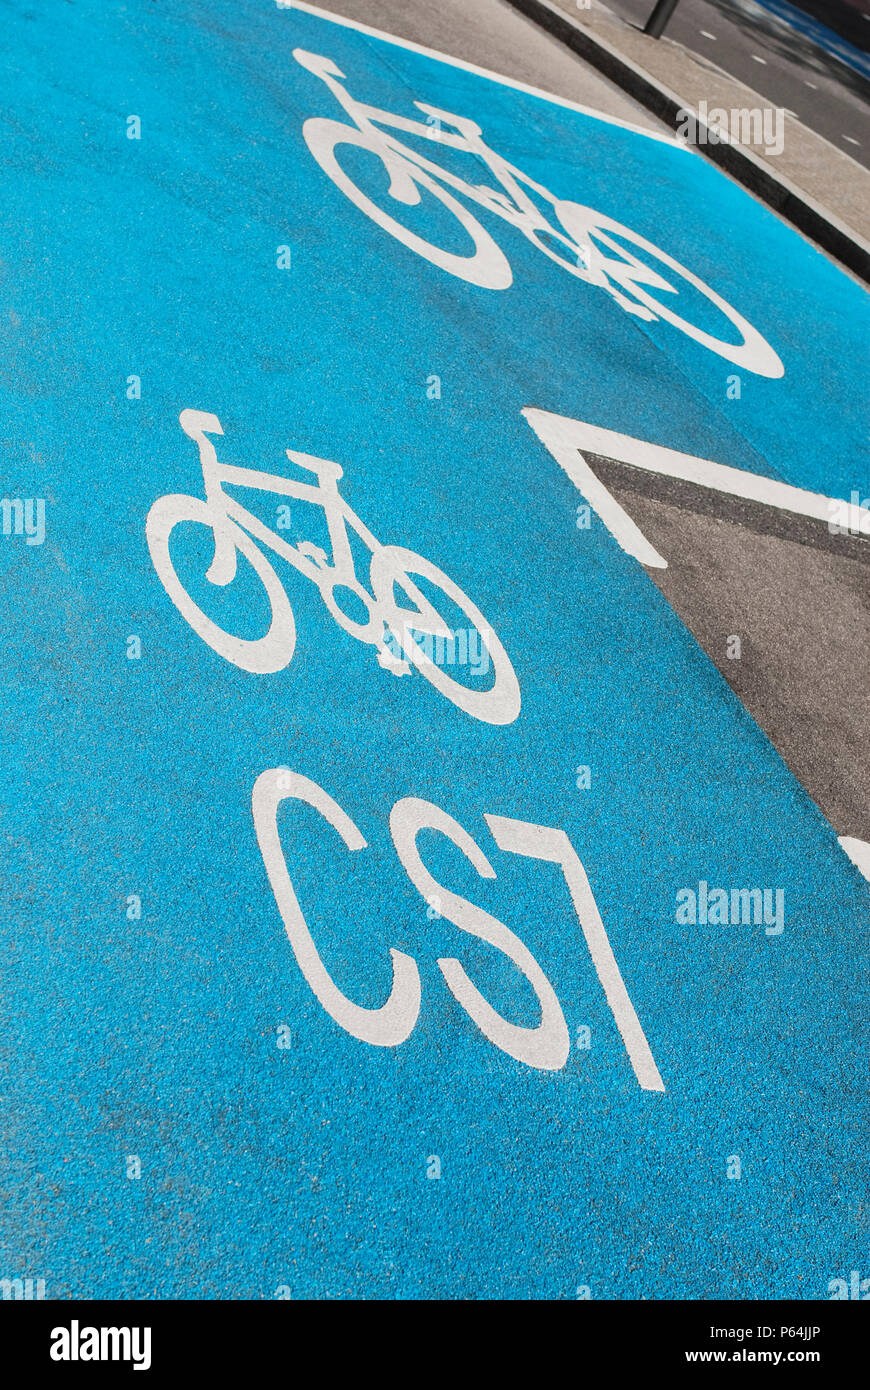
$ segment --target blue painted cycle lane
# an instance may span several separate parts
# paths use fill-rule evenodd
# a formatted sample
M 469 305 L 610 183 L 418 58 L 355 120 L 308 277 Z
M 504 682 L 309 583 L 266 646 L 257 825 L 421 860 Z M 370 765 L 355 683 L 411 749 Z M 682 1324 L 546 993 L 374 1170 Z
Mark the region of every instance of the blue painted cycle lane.
M 863 486 L 860 362 L 868 325 L 864 292 L 787 228 L 690 152 L 298 9 L 251 3 L 154 11 L 79 6 L 46 36 L 47 20 L 13 12 L 7 62 L 20 107 L 6 142 L 4 325 L 12 368 L 3 387 L 4 495 L 45 499 L 45 543 L 2 536 L 4 692 L 3 1264 L 0 1275 L 45 1277 L 53 1297 L 485 1297 L 828 1297 L 829 1281 L 862 1267 L 859 1025 L 866 1003 L 867 888 L 822 818 L 647 577 L 600 526 L 577 530 L 578 495 L 520 415 L 530 404 L 837 497 Z M 145 537 L 146 516 L 162 495 L 205 496 L 198 449 L 177 424 L 184 407 L 217 415 L 221 463 L 298 477 L 285 448 L 342 464 L 341 494 L 379 542 L 408 548 L 441 569 L 494 627 L 517 676 L 523 708 L 506 726 L 472 718 L 418 673 L 397 677 L 330 617 L 315 586 L 271 554 L 295 614 L 297 646 L 285 670 L 258 675 L 234 665 L 195 634 L 159 579 Z M 449 275 L 377 226 L 322 171 L 301 134 L 304 120 L 348 118 L 294 49 L 331 58 L 355 98 L 416 120 L 415 100 L 476 120 L 488 144 L 556 195 L 593 207 L 664 249 L 756 327 L 784 364 L 781 378 L 745 371 L 664 321 L 640 321 L 604 291 L 570 276 L 500 218 L 474 212 L 511 263 L 511 286 L 493 290 Z M 348 999 L 374 1010 L 391 990 L 390 948 L 415 959 L 421 982 L 420 1015 L 406 1042 L 382 1048 L 350 1035 L 316 999 L 290 946 L 258 843 L 250 802 L 258 776 L 280 766 L 311 780 L 337 802 L 368 843 L 354 852 L 314 808 L 287 798 L 278 819 L 289 874 L 321 959 Z M 572 1045 L 561 1068 L 538 1070 L 493 1045 L 449 991 L 436 962 L 455 957 L 504 1019 L 534 1029 L 541 1004 L 516 965 L 450 920 L 448 893 L 478 905 L 517 935 L 553 985 Z M 499 850 L 484 814 L 564 831 L 579 858 L 665 1090 L 640 1087 L 558 865 Z M 246 560 L 225 589 L 204 580 L 212 554 L 204 528 L 190 525 L 172 543 L 176 568 L 194 599 L 224 630 L 252 641 L 269 628 L 269 601 Z M 470 834 L 496 874 L 486 879 L 445 836 L 424 830 L 417 847 L 444 900 L 433 904 L 412 885 L 389 834 L 390 810 L 408 796 L 434 803 Z M 783 891 L 784 927 L 677 921 L 678 893 L 701 883 Z M 304 502 L 229 489 L 280 536 L 327 547 L 322 515 Z M 430 241 L 466 255 L 465 235 L 441 204 L 399 210 Z M 345 166 L 389 203 L 374 157 L 350 151 Z M 721 315 L 683 288 L 699 323 L 724 335 Z

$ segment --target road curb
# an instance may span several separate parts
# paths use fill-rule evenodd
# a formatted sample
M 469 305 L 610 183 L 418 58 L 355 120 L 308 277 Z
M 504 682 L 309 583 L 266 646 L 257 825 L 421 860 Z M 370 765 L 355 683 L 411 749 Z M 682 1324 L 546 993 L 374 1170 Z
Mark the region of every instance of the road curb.
M 870 245 L 838 218 L 784 176 L 777 176 L 746 147 L 721 138 L 700 143 L 696 148 L 823 249 L 870 285 Z M 664 122 L 675 128 L 681 113 L 693 111 L 700 127 L 704 125 L 691 103 L 685 101 L 601 37 L 593 34 L 546 0 L 505 0 L 509 5 L 545 29 Z

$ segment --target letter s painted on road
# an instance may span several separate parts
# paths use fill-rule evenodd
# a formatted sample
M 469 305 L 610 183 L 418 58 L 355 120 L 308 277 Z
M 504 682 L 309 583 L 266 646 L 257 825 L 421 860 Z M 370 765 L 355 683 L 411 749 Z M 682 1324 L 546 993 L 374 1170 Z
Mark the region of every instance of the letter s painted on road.
M 527 979 L 538 998 L 541 1010 L 541 1024 L 533 1028 L 514 1025 L 503 1018 L 490 1004 L 472 982 L 461 963 L 455 958 L 439 958 L 438 966 L 452 994 L 489 1041 L 517 1060 L 537 1069 L 558 1070 L 564 1066 L 570 1051 L 570 1038 L 560 1003 L 547 977 L 525 944 L 498 919 L 438 884 L 424 866 L 415 841 L 421 829 L 437 830 L 455 844 L 484 879 L 497 877 L 482 850 L 460 824 L 434 803 L 408 796 L 395 804 L 390 815 L 390 829 L 396 851 L 405 871 L 425 900 L 439 895 L 441 916 L 453 922 L 459 929 L 490 944 L 507 956 Z

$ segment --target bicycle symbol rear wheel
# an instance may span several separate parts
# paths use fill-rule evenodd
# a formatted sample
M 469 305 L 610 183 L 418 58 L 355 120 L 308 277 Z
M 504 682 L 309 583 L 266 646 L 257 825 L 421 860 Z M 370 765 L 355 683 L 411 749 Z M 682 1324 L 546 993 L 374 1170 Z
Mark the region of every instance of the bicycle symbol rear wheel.
M 371 584 L 386 621 L 405 656 L 436 689 L 464 712 L 484 722 L 499 725 L 511 724 L 519 715 L 521 704 L 519 683 L 505 648 L 480 611 L 447 575 L 426 559 L 403 547 L 388 545 L 379 548 L 371 558 Z M 454 657 L 459 633 L 454 633 L 414 583 L 412 576 L 420 578 L 437 588 L 467 618 L 469 625 L 464 634 L 466 658 L 470 655 L 473 633 L 477 654 L 481 659 L 485 650 L 494 673 L 493 683 L 487 690 L 477 690 L 452 678 L 447 671 L 412 635 L 412 631 L 442 633 L 440 639 L 436 636 L 427 645 L 435 656 L 447 652 L 446 641 L 451 640 L 450 655 Z M 396 602 L 395 586 L 410 598 L 417 610 L 406 609 Z
M 579 244 L 591 246 L 591 268 L 620 286 L 621 290 L 650 314 L 662 319 L 701 345 L 737 366 L 761 376 L 777 379 L 784 375 L 785 368 L 778 354 L 754 326 L 719 294 L 673 257 L 633 230 L 596 210 L 567 200 L 556 200 L 554 208 L 561 224 Z M 739 333 L 741 341 L 735 343 L 722 338 L 681 316 L 666 299 L 658 298 L 649 289 L 663 291 L 680 305 L 679 281 L 690 286 L 720 313 Z M 607 256 L 590 240 L 593 236 L 614 254 Z M 661 272 L 662 268 L 678 279 L 678 286 L 673 285 Z M 628 243 L 641 254 L 637 255 L 613 237 Z M 654 267 L 643 260 L 643 256 L 654 262 Z

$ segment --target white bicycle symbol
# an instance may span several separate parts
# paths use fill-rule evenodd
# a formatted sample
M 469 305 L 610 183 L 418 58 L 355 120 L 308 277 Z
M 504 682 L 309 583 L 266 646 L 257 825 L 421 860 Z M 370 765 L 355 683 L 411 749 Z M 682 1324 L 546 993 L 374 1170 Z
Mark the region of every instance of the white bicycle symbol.
M 471 717 L 496 725 L 512 723 L 519 715 L 521 699 L 517 678 L 501 642 L 478 610 L 451 579 L 427 559 L 399 546 L 381 544 L 340 495 L 337 484 L 344 470 L 336 463 L 286 449 L 292 463 L 316 475 L 316 486 L 255 470 L 220 464 L 208 434 L 222 435 L 222 426 L 214 414 L 187 409 L 178 417 L 183 431 L 198 444 L 206 499 L 177 494 L 160 497 L 151 507 L 145 526 L 151 560 L 167 594 L 194 631 L 217 653 L 240 668 L 259 675 L 285 669 L 294 654 L 296 632 L 293 612 L 282 582 L 255 542 L 271 549 L 317 586 L 326 608 L 339 626 L 358 640 L 374 646 L 379 664 L 395 675 L 410 674 L 411 664 L 440 692 Z M 204 525 L 213 533 L 214 555 L 205 577 L 210 583 L 225 587 L 236 577 L 238 553 L 246 558 L 263 584 L 271 606 L 271 622 L 265 635 L 254 640 L 235 636 L 217 625 L 197 604 L 180 581 L 170 554 L 170 538 L 175 527 L 184 521 Z M 493 684 L 485 690 L 471 688 L 452 678 L 430 655 L 433 639 L 452 642 L 455 633 L 413 581 L 412 575 L 436 588 L 463 613 L 488 652 L 494 675 Z M 291 546 L 222 489 L 225 483 L 276 493 L 322 507 L 333 552 L 331 563 L 323 549 L 307 541 Z M 370 579 L 373 597 L 357 579 L 348 526 L 371 552 Z M 368 613 L 364 622 L 353 619 L 339 603 L 343 590 Z M 397 590 L 411 605 L 399 601 Z M 423 634 L 423 645 L 413 634 Z
M 471 120 L 420 102 L 413 104 L 431 120 L 426 125 L 356 101 L 340 83 L 345 75 L 329 58 L 296 48 L 293 55 L 299 64 L 324 82 L 355 124 L 319 117 L 308 118 L 301 129 L 308 148 L 323 171 L 360 210 L 401 243 L 447 272 L 482 288 L 507 289 L 514 279 L 507 257 L 478 219 L 448 191 L 445 185 L 517 229 L 544 254 L 575 277 L 606 291 L 624 311 L 651 323 L 660 318 L 735 365 L 765 377 L 779 378 L 785 369 L 775 350 L 744 317 L 694 274 L 649 241 L 613 219 L 579 203 L 558 198 L 485 145 L 480 126 Z M 422 188 L 457 218 L 474 245 L 472 254 L 455 254 L 425 240 L 372 201 L 342 169 L 335 152 L 340 145 L 357 146 L 379 157 L 389 177 L 388 195 L 394 202 L 415 208 L 421 201 Z M 742 341 L 733 343 L 717 337 L 679 315 L 649 291 L 678 296 L 678 288 L 613 238 L 628 242 L 704 296 L 737 329 Z M 401 131 L 480 158 L 503 189 L 471 184 L 428 159 L 380 127 Z M 559 227 L 550 223 L 525 189 L 552 207 Z

